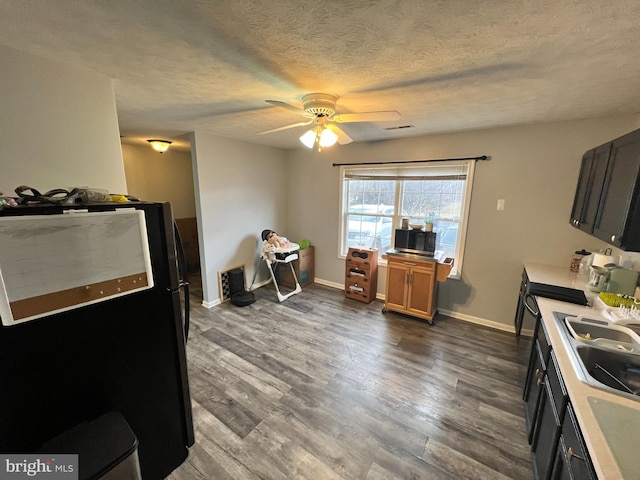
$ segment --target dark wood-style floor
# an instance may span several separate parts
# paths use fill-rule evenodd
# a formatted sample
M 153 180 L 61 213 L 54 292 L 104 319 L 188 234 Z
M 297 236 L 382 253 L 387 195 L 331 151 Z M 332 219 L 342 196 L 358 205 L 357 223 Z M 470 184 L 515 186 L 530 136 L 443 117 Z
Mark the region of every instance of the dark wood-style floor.
M 521 399 L 521 385 L 530 342 L 526 339 L 517 343 L 513 335 L 439 315 L 433 324 L 391 313 L 381 314 L 382 302 L 375 301 L 369 305 L 344 298 L 342 291 L 318 285 L 307 285 L 302 293 L 278 304 L 272 284 L 256 290 L 257 302 L 242 308 L 226 303 L 209 310 L 200 306 L 201 300 L 194 297 L 188 355 L 196 441 L 187 460 L 169 478 L 173 480 L 208 479 L 532 479 L 532 473 Z

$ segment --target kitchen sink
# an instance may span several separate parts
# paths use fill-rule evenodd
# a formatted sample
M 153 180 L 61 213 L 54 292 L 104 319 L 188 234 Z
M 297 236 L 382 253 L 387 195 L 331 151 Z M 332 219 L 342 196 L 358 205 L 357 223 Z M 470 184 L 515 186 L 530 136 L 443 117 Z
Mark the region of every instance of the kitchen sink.
M 618 326 L 603 319 L 570 316 L 558 312 L 554 312 L 564 344 L 567 350 L 576 374 L 579 380 L 592 386 L 640 401 L 640 338 L 636 332 L 625 327 Z
M 605 320 L 595 319 L 582 316 L 577 317 L 569 317 L 565 318 L 565 324 L 571 335 L 576 341 L 589 344 L 603 348 L 627 352 L 640 354 L 640 337 L 631 329 L 613 324 Z
M 601 384 L 613 389 L 636 396 L 640 395 L 640 355 L 635 355 L 610 351 L 598 348 L 583 346 L 578 346 L 576 350 L 586 373 L 593 379 Z

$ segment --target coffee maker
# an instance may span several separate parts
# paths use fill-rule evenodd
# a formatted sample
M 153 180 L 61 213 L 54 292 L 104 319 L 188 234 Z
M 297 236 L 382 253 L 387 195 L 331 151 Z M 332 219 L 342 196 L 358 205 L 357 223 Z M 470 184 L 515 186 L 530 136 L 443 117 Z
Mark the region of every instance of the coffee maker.
M 591 265 L 589 273 L 589 278 L 587 282 L 586 286 L 589 290 L 597 293 L 607 291 L 607 287 L 610 277 L 612 269 L 619 268 L 614 264 L 608 264 L 604 266 Z

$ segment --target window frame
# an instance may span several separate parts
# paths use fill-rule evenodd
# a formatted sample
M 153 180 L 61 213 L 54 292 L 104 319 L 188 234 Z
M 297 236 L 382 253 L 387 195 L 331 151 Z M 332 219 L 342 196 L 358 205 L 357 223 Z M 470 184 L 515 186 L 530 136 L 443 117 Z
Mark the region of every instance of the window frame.
M 437 166 L 448 165 L 466 165 L 467 170 L 465 187 L 462 192 L 462 207 L 458 224 L 458 237 L 454 259 L 454 265 L 449 276 L 452 279 L 461 279 L 469 216 L 472 197 L 472 192 L 476 160 L 454 160 L 452 161 L 439 161 Z M 345 187 L 345 170 L 350 169 L 359 169 L 358 165 L 340 165 L 340 174 L 339 178 L 340 184 L 339 218 L 338 245 L 338 258 L 345 259 L 348 249 L 346 236 L 348 231 L 348 213 L 345 209 L 345 202 L 347 202 Z M 392 228 L 391 247 L 393 249 L 393 232 L 401 226 L 402 214 L 398 214 L 404 187 L 402 179 L 396 179 L 396 186 L 394 196 L 394 213 L 391 217 L 392 221 L 391 230 Z M 414 162 L 401 163 L 395 166 L 400 169 L 418 166 L 435 167 L 434 162 Z M 379 264 L 386 265 L 387 261 L 381 257 L 386 252 L 379 252 Z M 362 163 L 362 170 L 371 169 L 371 164 Z

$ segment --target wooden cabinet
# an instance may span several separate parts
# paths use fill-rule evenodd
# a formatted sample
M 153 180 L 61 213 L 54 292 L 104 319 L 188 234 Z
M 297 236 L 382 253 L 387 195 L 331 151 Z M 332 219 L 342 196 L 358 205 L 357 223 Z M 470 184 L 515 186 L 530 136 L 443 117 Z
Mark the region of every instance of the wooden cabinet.
M 350 248 L 345 263 L 345 297 L 368 303 L 375 299 L 377 291 L 378 261 L 378 249 L 368 249 Z
M 572 225 L 606 242 L 624 250 L 633 251 L 640 251 L 640 129 L 584 153 L 570 221 Z
M 387 260 L 387 280 L 385 302 L 383 312 L 392 311 L 406 314 L 425 319 L 431 324 L 436 313 L 437 301 L 437 290 L 438 282 L 436 277 L 439 265 L 433 258 L 417 259 L 388 255 Z M 446 270 L 445 280 L 451 267 L 443 265 Z

